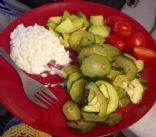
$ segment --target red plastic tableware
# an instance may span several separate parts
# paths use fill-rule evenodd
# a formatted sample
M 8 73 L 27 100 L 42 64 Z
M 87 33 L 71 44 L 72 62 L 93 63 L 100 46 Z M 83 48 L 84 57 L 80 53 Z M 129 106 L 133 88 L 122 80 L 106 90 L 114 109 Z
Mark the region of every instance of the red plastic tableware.
M 113 126 L 106 126 L 102 124 L 98 124 L 94 130 L 88 133 L 82 133 L 74 131 L 66 127 L 66 121 L 62 113 L 62 105 L 69 97 L 67 92 L 60 86 L 50 88 L 56 95 L 60 100 L 52 106 L 49 110 L 44 109 L 34 104 L 26 98 L 19 78 L 15 71 L 0 57 L 0 98 L 1 102 L 11 113 L 22 121 L 35 128 L 59 137 L 94 137 L 111 134 L 115 132 L 119 131 L 131 125 L 137 121 L 151 108 L 154 103 L 156 99 L 156 85 L 155 87 L 156 75 L 155 71 L 156 69 L 156 62 L 154 61 L 145 62 L 145 69 L 141 77 L 147 81 L 147 85 L 142 102 L 138 105 L 129 105 L 128 107 L 118 110 L 123 114 L 123 119 L 117 124 Z M 147 38 L 148 48 L 152 49 L 156 51 L 156 45 L 150 35 L 146 32 L 144 28 L 131 18 L 118 11 L 106 6 L 94 3 L 86 2 L 61 2 L 57 3 L 54 3 L 42 6 L 32 10 L 24 14 L 18 18 L 7 27 L 0 37 L 0 44 L 9 54 L 9 43 L 10 39 L 9 38 L 10 34 L 17 25 L 22 23 L 26 26 L 32 25 L 36 23 L 40 25 L 45 25 L 47 19 L 51 16 L 61 15 L 65 9 L 72 13 L 77 13 L 75 12 L 81 11 L 88 16 L 91 15 L 101 14 L 105 17 L 115 15 L 122 17 L 126 21 L 127 21 L 132 25 L 135 32 L 141 32 L 145 34 Z M 36 79 L 43 83 L 46 82 L 59 82 L 63 80 L 57 76 L 50 76 L 47 78 L 42 78 L 39 76 L 32 76 Z

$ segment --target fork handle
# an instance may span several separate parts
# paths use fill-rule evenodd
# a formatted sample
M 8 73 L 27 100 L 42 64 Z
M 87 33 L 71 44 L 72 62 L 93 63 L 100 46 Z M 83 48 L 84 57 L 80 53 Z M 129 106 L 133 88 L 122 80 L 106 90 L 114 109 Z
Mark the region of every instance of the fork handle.
M 18 73 L 19 75 L 20 73 L 19 74 L 20 70 L 11 58 L 0 46 L 0 55 L 13 67 Z

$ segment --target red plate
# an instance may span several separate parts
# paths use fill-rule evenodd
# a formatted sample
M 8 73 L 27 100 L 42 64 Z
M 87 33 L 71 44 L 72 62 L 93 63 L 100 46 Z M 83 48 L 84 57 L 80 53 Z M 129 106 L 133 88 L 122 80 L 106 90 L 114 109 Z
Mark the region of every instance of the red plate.
M 61 108 L 64 101 L 68 99 L 68 95 L 61 86 L 56 87 L 52 89 L 59 99 L 59 101 L 55 104 L 48 110 L 42 108 L 36 105 L 29 101 L 25 95 L 19 78 L 15 71 L 0 57 L 0 99 L 2 103 L 9 111 L 23 122 L 28 124 L 33 127 L 56 136 L 63 137 L 89 137 L 107 135 L 121 130 L 131 125 L 137 121 L 151 108 L 155 101 L 156 97 L 156 85 L 155 87 L 156 75 L 155 71 L 156 69 L 156 62 L 152 61 L 145 64 L 145 69 L 142 76 L 147 82 L 147 89 L 145 92 L 143 100 L 139 105 L 131 105 L 124 109 L 119 110 L 123 115 L 122 121 L 115 125 L 110 127 L 98 124 L 94 130 L 88 133 L 81 133 L 68 129 L 65 124 L 65 119 L 61 111 Z M 10 44 L 9 46 L 10 37 L 9 39 L 10 34 L 13 30 L 18 24 L 22 23 L 26 26 L 33 25 L 36 23 L 40 25 L 45 25 L 47 19 L 51 16 L 62 15 L 65 9 L 72 13 L 76 13 L 77 11 L 81 11 L 87 15 L 87 16 L 91 15 L 102 14 L 104 17 L 114 15 L 120 16 L 132 24 L 134 30 L 136 31 L 142 32 L 146 35 L 149 48 L 150 48 L 156 51 L 156 46 L 153 40 L 150 35 L 146 32 L 144 28 L 131 18 L 118 11 L 106 6 L 98 4 L 85 2 L 74 3 L 70 2 L 55 3 L 42 6 L 32 10 L 23 15 L 18 18 L 6 28 L 6 29 L 0 37 L 0 44 L 9 54 L 9 50 Z M 43 83 L 49 81 L 58 82 L 63 80 L 57 76 L 50 76 L 45 79 L 38 77 L 40 76 L 33 77 Z

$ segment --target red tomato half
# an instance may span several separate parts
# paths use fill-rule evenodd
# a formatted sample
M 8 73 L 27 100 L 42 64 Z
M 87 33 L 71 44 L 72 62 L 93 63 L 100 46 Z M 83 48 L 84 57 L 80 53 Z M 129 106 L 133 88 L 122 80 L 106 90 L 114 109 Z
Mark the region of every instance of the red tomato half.
M 135 47 L 146 47 L 146 38 L 144 34 L 142 33 L 133 33 L 132 35 L 125 40 L 126 47 L 132 49 Z
M 142 47 L 134 47 L 133 52 L 134 52 L 134 56 L 139 59 L 145 60 L 149 60 L 154 59 L 156 58 L 156 52 L 150 49 Z
M 125 45 L 124 41 L 122 39 L 115 35 L 109 35 L 106 40 L 106 43 L 110 44 L 114 46 L 121 51 L 124 47 Z
M 113 28 L 113 33 L 117 35 L 122 38 L 124 38 L 130 36 L 132 33 L 132 28 L 131 24 L 125 21 L 119 21 L 121 22 L 116 22 Z
M 121 17 L 117 16 L 108 16 L 110 17 L 106 17 L 104 20 L 105 24 L 110 26 L 113 27 L 114 27 L 115 23 L 123 20 Z

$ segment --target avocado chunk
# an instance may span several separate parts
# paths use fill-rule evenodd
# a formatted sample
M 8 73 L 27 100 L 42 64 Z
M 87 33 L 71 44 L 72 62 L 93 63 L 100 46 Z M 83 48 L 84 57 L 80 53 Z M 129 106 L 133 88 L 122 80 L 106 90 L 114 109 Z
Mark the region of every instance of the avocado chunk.
M 107 75 L 109 73 L 111 65 L 110 64 L 110 63 L 106 57 L 96 54 L 93 54 L 89 56 L 84 59 L 80 68 L 82 72 L 84 75 L 92 78 L 93 77 L 103 77 Z
M 106 57 L 107 56 L 107 52 L 106 51 L 101 45 L 97 44 L 94 44 L 90 45 L 86 47 L 84 47 L 81 51 L 78 56 L 78 60 L 81 62 L 84 61 L 82 60 L 92 54 L 96 54 L 101 55 Z
M 70 33 L 74 31 L 74 27 L 72 21 L 70 19 L 66 19 L 58 25 L 55 29 L 55 31 L 56 31 L 60 33 Z M 68 26 L 68 27 L 67 28 L 67 26 Z
M 63 78 L 67 78 L 70 74 L 76 72 L 80 72 L 80 71 L 79 67 L 78 67 L 74 65 L 67 65 L 69 66 L 65 66 L 62 68 L 62 72 L 61 75 Z
M 83 25 L 83 19 L 79 17 L 75 17 L 72 21 L 74 29 L 74 31 L 79 30 Z
M 67 126 L 70 128 L 83 132 L 88 132 L 95 128 L 96 124 L 92 122 L 82 121 L 78 121 L 80 122 L 67 122 Z
M 63 17 L 59 16 L 53 16 L 55 17 L 50 17 L 47 22 L 49 23 L 52 22 L 56 24 L 59 24 L 61 22 L 61 18 Z
M 87 29 L 85 28 L 89 27 L 89 23 L 86 17 L 82 12 L 78 12 L 77 15 L 83 19 L 84 25 L 83 23 L 83 28 L 81 29 Z
M 128 79 L 129 80 L 130 80 L 134 79 L 137 73 L 137 68 L 135 64 L 132 60 L 127 58 L 127 57 L 120 55 L 115 57 L 115 62 L 122 67 Z
M 68 78 L 67 81 L 67 89 L 70 90 L 73 83 L 77 80 L 81 79 L 83 76 L 80 72 L 73 72 L 75 73 L 71 73 Z
M 96 26 L 100 26 L 104 25 L 104 20 L 102 15 L 98 15 L 94 16 L 90 16 L 90 20 L 89 20 L 91 25 Z
M 81 50 L 81 48 L 89 45 L 94 43 L 95 42 L 94 35 L 91 33 L 85 30 L 80 30 L 73 32 L 70 37 L 69 39 L 69 43 L 71 47 L 75 52 L 79 53 Z
M 83 117 L 85 121 L 94 122 L 103 122 L 109 117 L 106 115 L 102 116 L 102 117 L 95 113 L 87 112 L 82 111 L 82 117 Z
M 88 82 L 84 79 L 80 79 L 76 81 L 72 84 L 72 86 L 70 90 L 70 95 L 73 101 L 77 102 L 77 103 L 81 104 L 83 100 L 84 91 L 86 82 Z
M 70 13 L 68 11 L 64 11 L 63 15 L 61 19 L 62 22 L 67 19 L 70 19 Z
M 66 118 L 69 120 L 74 121 L 72 120 L 76 121 L 80 119 L 81 117 L 81 112 L 79 108 L 78 104 L 74 103 L 76 102 L 70 101 L 66 101 L 63 106 L 63 112 Z
M 91 26 L 88 31 L 94 33 L 92 34 L 101 35 L 99 36 L 107 37 L 109 35 L 110 31 L 110 27 L 106 26 Z
M 94 34 L 96 35 L 94 35 L 95 39 L 95 43 L 99 44 L 103 44 L 105 42 L 105 38 L 102 36 Z
M 57 25 L 53 22 L 48 22 L 46 25 L 46 26 L 49 30 L 50 27 L 52 30 L 56 28 Z

